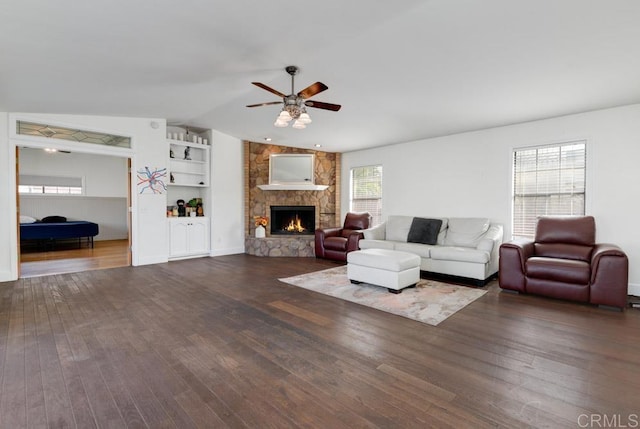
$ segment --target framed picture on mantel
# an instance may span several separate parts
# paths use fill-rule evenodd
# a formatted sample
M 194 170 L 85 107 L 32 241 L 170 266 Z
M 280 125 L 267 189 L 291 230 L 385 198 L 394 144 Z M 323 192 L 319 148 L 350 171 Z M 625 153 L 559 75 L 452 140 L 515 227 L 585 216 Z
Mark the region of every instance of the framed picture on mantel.
M 270 154 L 269 181 L 269 185 L 315 185 L 314 175 L 315 154 Z

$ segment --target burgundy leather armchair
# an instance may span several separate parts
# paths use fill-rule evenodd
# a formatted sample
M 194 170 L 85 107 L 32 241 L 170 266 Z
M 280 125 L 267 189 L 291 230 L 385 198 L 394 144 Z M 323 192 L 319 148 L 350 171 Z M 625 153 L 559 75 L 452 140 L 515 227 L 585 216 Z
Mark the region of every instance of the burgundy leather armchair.
M 520 239 L 502 244 L 500 248 L 499 271 L 499 284 L 502 289 L 526 293 L 543 295 L 555 298 L 571 300 L 624 309 L 627 303 L 628 285 L 628 257 L 616 244 L 595 244 L 595 219 L 591 216 L 543 216 L 538 219 L 534 240 Z
M 358 242 L 363 236 L 361 230 L 369 228 L 372 216 L 367 212 L 357 213 L 351 212 L 346 215 L 343 227 L 317 229 L 315 232 L 315 255 L 316 257 L 342 261 L 346 261 L 347 257 L 347 253 L 359 249 Z

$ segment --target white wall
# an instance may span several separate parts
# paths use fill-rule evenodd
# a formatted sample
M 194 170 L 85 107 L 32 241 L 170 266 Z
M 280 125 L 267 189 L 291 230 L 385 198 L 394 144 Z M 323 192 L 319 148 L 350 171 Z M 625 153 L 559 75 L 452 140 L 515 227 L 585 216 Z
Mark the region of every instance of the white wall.
M 124 161 L 129 157 L 132 161 L 131 181 L 132 259 L 133 265 L 160 263 L 168 261 L 168 239 L 166 225 L 167 194 L 138 194 L 136 171 L 146 168 L 167 168 L 168 158 L 166 142 L 166 123 L 165 119 L 67 115 L 7 113 L 0 112 L 0 220 L 0 241 L 4 244 L 0 249 L 0 282 L 17 279 L 17 239 L 15 146 L 52 147 L 69 150 L 73 153 L 96 153 L 100 158 L 105 155 L 120 157 Z M 212 162 L 211 186 L 208 191 L 212 206 L 209 210 L 212 219 L 211 252 L 212 256 L 244 252 L 243 205 L 243 145 L 239 139 L 213 131 L 211 152 Z M 132 149 L 125 149 L 40 138 L 24 137 L 15 134 L 15 119 L 39 122 L 128 136 L 132 137 Z M 113 192 L 99 186 L 94 188 L 92 183 L 92 190 L 105 194 Z
M 211 185 L 212 211 L 211 256 L 230 254 L 244 253 L 244 230 L 243 223 L 244 215 L 243 200 L 244 196 L 243 179 L 243 145 L 241 140 L 214 130 L 212 134 L 211 167 Z
M 168 261 L 168 244 L 166 232 L 166 194 L 138 194 L 136 184 L 136 171 L 146 168 L 166 168 L 167 159 L 165 133 L 166 123 L 164 119 L 70 115 L 32 114 L 13 113 L 9 115 L 3 114 L 0 123 L 0 151 L 3 155 L 1 163 L 7 162 L 7 168 L 0 169 L 0 184 L 0 202 L 8 202 L 0 206 L 0 219 L 7 220 L 0 223 L 0 239 L 6 247 L 0 252 L 0 281 L 13 280 L 17 278 L 17 246 L 12 243 L 17 243 L 17 225 L 15 193 L 15 158 L 14 147 L 25 145 L 40 147 L 52 146 L 77 152 L 89 152 L 104 155 L 119 156 L 132 159 L 132 214 L 132 265 L 141 265 Z M 19 136 L 15 134 L 15 119 L 47 123 L 74 128 L 103 132 L 132 137 L 132 149 L 127 149 L 47 139 Z
M 94 197 L 119 197 L 126 198 L 128 185 L 127 176 L 127 158 L 73 152 L 69 153 L 58 152 L 50 153 L 40 149 L 21 148 L 19 155 L 19 166 L 21 175 L 43 175 L 65 177 L 78 177 L 83 178 L 84 186 L 84 195 Z
M 9 144 L 9 115 L 5 112 L 0 112 L 0 219 L 4 219 L 0 223 L 0 281 L 14 280 L 17 276 L 17 228 L 16 219 L 17 215 L 15 171 L 15 148 Z
M 349 209 L 349 171 L 355 166 L 383 164 L 383 217 L 393 214 L 432 216 L 483 216 L 505 225 L 505 240 L 511 235 L 511 198 L 512 150 L 516 148 L 585 139 L 587 143 L 587 213 L 596 217 L 597 241 L 614 243 L 622 247 L 629 257 L 630 293 L 640 296 L 640 230 L 637 225 L 640 202 L 634 187 L 640 183 L 640 169 L 636 166 L 640 156 L 640 104 L 521 124 L 346 153 L 342 157 L 342 218 Z

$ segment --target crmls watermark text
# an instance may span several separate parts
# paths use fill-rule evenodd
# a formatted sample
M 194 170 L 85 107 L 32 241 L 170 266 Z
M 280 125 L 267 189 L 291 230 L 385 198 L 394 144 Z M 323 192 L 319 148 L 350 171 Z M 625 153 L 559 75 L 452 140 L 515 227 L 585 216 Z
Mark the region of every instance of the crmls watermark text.
M 640 416 L 636 414 L 623 415 L 619 414 L 580 414 L 578 417 L 578 426 L 581 428 L 640 428 Z

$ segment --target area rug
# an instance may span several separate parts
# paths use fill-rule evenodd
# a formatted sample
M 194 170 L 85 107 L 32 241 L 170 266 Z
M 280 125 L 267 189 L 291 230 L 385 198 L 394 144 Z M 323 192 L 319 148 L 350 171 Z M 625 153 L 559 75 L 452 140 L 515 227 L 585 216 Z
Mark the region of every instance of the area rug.
M 431 325 L 436 326 L 441 322 L 485 294 L 486 290 L 471 287 L 449 284 L 431 280 L 421 279 L 415 288 L 404 289 L 400 294 L 389 293 L 386 288 L 371 285 L 364 283 L 357 285 L 352 284 L 347 277 L 346 265 L 316 272 L 280 279 L 282 282 L 311 290 L 401 316 Z

